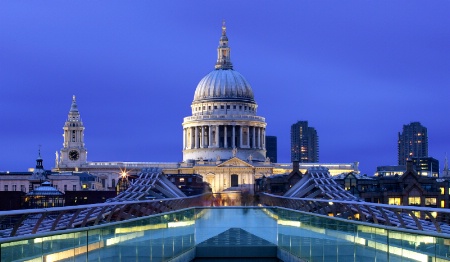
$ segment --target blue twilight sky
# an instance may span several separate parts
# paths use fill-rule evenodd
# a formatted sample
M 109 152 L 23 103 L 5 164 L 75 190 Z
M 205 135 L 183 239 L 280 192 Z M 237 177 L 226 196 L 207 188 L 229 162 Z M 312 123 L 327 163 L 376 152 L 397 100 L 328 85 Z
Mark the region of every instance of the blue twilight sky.
M 70 108 L 72 95 L 76 95 L 79 108 L 85 127 L 85 138 L 89 161 L 182 161 L 182 120 L 191 114 L 190 107 L 196 87 L 201 78 L 214 69 L 222 19 L 226 20 L 232 61 L 236 70 L 243 74 L 252 86 L 258 106 L 258 115 L 266 118 L 268 135 L 278 136 L 278 162 L 290 162 L 290 125 L 299 120 L 306 120 L 319 132 L 320 162 L 360 162 L 361 172 L 373 175 L 377 165 L 395 165 L 397 161 L 397 134 L 404 125 L 417 120 L 428 128 L 429 155 L 440 160 L 442 170 L 445 154 L 450 151 L 450 1 L 379 0 L 328 1 L 42 1 L 0 1 L 0 170 L 23 171 L 35 164 L 39 144 L 46 168 L 53 168 L 55 153 L 62 148 L 62 128 Z

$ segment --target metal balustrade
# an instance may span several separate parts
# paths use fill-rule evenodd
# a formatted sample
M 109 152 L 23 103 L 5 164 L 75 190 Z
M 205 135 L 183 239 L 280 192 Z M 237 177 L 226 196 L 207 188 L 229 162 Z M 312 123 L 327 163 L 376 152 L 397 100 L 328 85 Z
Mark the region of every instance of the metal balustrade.
M 163 175 L 160 169 L 155 168 L 143 170 L 126 191 L 103 204 L 87 205 L 71 207 L 8 211 L 0 213 L 0 237 L 4 238 L 90 226 L 98 225 L 121 221 L 198 206 L 220 205 L 221 201 L 216 201 L 212 194 L 187 197 Z M 412 206 L 397 206 L 369 203 L 360 200 L 341 188 L 330 176 L 326 168 L 314 167 L 309 169 L 307 174 L 283 196 L 278 196 L 264 193 L 260 194 L 259 200 L 261 205 L 281 207 L 306 212 L 399 228 L 450 234 L 450 209 L 418 207 Z M 149 196 L 157 199 L 151 200 L 146 200 Z
M 218 260 L 247 259 L 252 258 L 261 261 L 371 261 L 375 262 L 394 261 L 410 262 L 425 261 L 445 262 L 450 260 L 450 235 L 428 231 L 419 231 L 379 225 L 365 222 L 350 220 L 276 207 L 212 207 L 202 208 L 198 207 L 158 214 L 100 225 L 57 231 L 0 239 L 1 261 L 196 261 L 193 259 Z
M 198 196 L 188 197 L 167 179 L 159 168 L 151 168 L 149 169 L 144 169 L 125 191 L 120 193 L 117 197 L 110 199 L 104 204 L 85 205 L 72 207 L 55 208 L 24 210 L 20 210 L 0 212 L 0 223 L 2 230 L 0 230 L 0 237 L 8 237 L 46 232 L 100 224 L 123 220 L 181 209 L 194 206 L 202 206 L 203 201 L 212 197 L 211 193 Z M 149 196 L 156 200 L 145 200 Z
M 387 226 L 392 226 L 398 228 L 410 229 L 424 231 L 431 231 L 441 233 L 450 234 L 450 226 L 448 222 L 450 218 L 450 209 L 418 207 L 414 206 L 399 206 L 382 204 L 378 204 L 355 200 L 345 201 L 347 200 L 304 198 L 299 198 L 279 196 L 264 193 L 260 195 L 260 203 L 266 206 L 283 207 L 295 210 L 348 219 L 372 223 Z

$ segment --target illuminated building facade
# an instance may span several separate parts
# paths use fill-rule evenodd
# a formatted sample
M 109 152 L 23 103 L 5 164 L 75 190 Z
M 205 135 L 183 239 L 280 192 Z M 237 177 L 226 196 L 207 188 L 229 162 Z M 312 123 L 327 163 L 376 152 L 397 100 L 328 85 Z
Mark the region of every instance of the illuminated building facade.
M 421 125 L 420 122 L 412 122 L 409 124 L 403 126 L 403 131 L 398 133 L 398 165 L 405 165 L 407 160 L 410 160 L 414 158 L 419 158 L 428 157 L 428 143 L 427 128 Z
M 319 162 L 319 148 L 317 131 L 312 127 L 308 127 L 308 121 L 299 121 L 291 126 L 291 161 L 298 161 L 302 163 L 315 163 Z
M 61 155 L 56 157 L 55 171 L 73 171 L 88 172 L 95 175 L 103 189 L 115 188 L 122 176 L 136 175 L 144 168 L 161 168 L 166 175 L 186 177 L 199 175 L 209 184 L 213 193 L 230 193 L 237 192 L 254 193 L 255 179 L 280 174 L 289 174 L 292 170 L 292 164 L 275 163 L 277 159 L 270 159 L 267 154 L 266 127 L 265 119 L 257 114 L 257 106 L 251 86 L 241 74 L 233 69 L 225 24 L 222 25 L 222 32 L 217 50 L 217 59 L 214 70 L 201 79 L 196 88 L 191 106 L 191 116 L 183 118 L 183 142 L 182 146 L 183 158 L 182 162 L 101 162 L 87 161 L 87 152 L 84 146 L 84 129 L 74 97 L 69 115 L 69 119 L 64 126 L 64 146 L 61 150 Z M 299 169 L 304 171 L 311 166 L 323 166 L 328 168 L 333 175 L 349 172 L 358 172 L 358 162 L 334 164 L 302 163 Z M 318 162 L 318 156 L 317 135 L 314 129 L 310 128 L 311 146 L 315 149 L 312 157 L 302 162 Z

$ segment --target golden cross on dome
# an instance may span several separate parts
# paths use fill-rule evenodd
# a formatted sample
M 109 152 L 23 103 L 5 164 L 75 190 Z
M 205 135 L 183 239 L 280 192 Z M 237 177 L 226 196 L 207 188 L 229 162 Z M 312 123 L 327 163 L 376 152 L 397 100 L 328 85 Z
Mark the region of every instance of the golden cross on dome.
M 225 20 L 223 20 L 222 25 L 222 35 L 224 35 L 225 37 L 226 33 L 226 27 Z

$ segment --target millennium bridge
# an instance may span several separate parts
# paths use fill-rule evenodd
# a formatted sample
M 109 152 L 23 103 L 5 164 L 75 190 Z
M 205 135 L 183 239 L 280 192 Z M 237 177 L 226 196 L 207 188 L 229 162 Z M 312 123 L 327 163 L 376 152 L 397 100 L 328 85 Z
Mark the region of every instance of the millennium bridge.
M 209 194 L 187 197 L 163 175 L 160 169 L 144 169 L 126 191 L 102 204 L 55 208 L 20 210 L 0 212 L 0 243 L 1 261 L 307 261 L 450 261 L 450 209 L 387 205 L 364 202 L 345 191 L 333 180 L 325 168 L 313 167 L 283 196 L 260 194 L 258 202 L 232 202 L 218 201 L 217 195 Z

